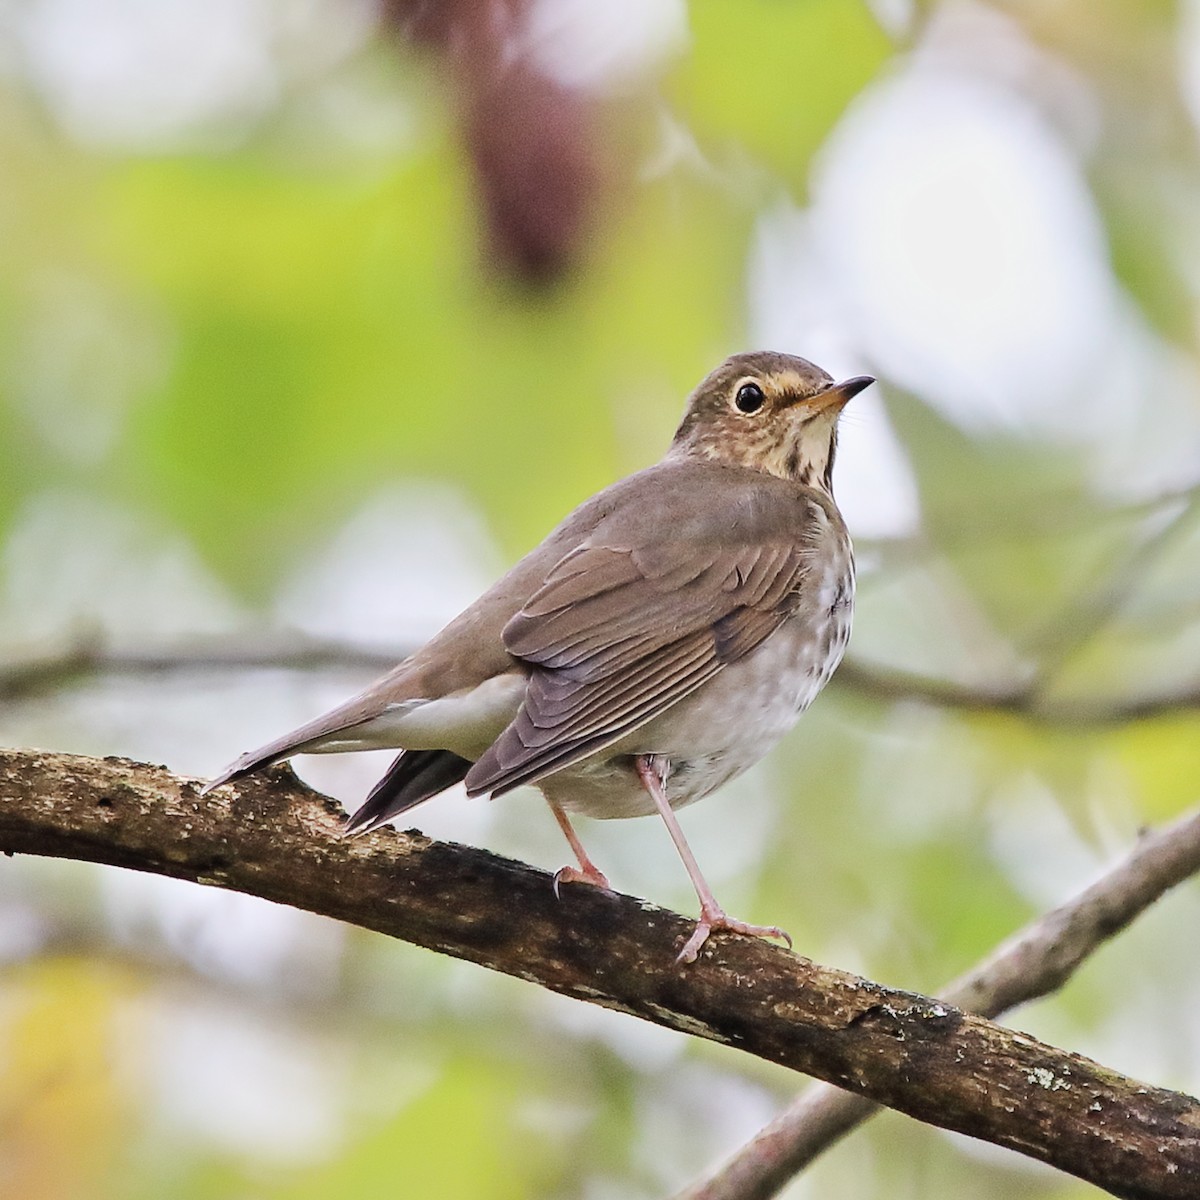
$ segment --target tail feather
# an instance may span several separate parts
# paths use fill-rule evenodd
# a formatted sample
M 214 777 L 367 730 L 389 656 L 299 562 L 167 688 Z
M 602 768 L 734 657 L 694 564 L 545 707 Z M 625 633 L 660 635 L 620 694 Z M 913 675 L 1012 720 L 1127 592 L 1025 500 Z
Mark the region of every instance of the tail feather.
M 309 722 L 238 758 L 203 788 L 205 794 L 226 783 L 238 780 L 295 754 L 394 747 L 397 743 L 390 739 L 386 717 L 392 713 L 397 721 L 406 712 L 421 706 L 423 699 L 404 694 L 404 680 L 400 674 L 406 663 L 366 691 Z
M 295 751 L 289 747 L 278 747 L 276 743 L 272 743 L 265 747 L 242 755 L 218 775 L 207 782 L 201 790 L 200 795 L 206 795 L 222 785 L 244 778 L 287 757 Z
M 242 755 L 204 786 L 201 794 L 207 794 L 223 784 L 241 779 L 297 753 L 320 750 L 330 739 L 331 733 L 340 733 L 345 726 L 332 725 L 327 718 L 321 718 Z
M 449 751 L 435 750 L 402 751 L 372 790 L 363 804 L 348 821 L 344 832 L 350 835 L 365 833 L 382 825 L 401 813 L 463 780 L 472 766 L 471 762 Z

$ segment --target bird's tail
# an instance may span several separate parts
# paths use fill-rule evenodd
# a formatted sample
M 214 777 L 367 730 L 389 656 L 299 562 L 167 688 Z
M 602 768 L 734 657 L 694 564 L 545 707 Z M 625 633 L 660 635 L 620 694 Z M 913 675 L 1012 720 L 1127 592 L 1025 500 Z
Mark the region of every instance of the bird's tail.
M 244 778 L 262 769 L 286 758 L 299 749 L 290 746 L 288 735 L 283 738 L 241 756 L 203 786 L 199 794 L 204 795 L 225 784 Z
M 245 777 L 295 754 L 363 750 L 395 747 L 394 726 L 408 712 L 425 702 L 418 699 L 396 700 L 391 696 L 385 701 L 383 690 L 378 685 L 307 723 L 239 757 L 204 787 L 203 795 L 224 784 Z
M 347 823 L 344 833 L 351 835 L 366 833 L 386 823 L 397 815 L 434 796 L 464 779 L 472 765 L 471 761 L 443 749 L 402 751 Z

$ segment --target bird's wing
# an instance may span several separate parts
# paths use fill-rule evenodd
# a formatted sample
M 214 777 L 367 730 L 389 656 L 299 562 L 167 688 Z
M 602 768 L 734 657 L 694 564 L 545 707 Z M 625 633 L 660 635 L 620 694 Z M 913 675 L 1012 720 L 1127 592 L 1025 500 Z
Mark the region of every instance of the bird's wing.
M 630 545 L 587 542 L 562 559 L 502 632 L 507 651 L 532 666 L 523 704 L 515 718 L 466 777 L 469 794 L 498 794 L 553 773 L 607 746 L 659 715 L 765 640 L 796 609 L 813 554 L 814 507 L 798 498 L 789 513 L 752 507 L 711 537 L 660 525 Z

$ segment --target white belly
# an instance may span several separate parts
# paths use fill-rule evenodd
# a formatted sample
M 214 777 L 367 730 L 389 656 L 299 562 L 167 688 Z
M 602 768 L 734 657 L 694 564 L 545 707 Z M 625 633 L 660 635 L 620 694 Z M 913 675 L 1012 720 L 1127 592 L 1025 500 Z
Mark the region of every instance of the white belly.
M 750 655 L 732 664 L 690 696 L 610 748 L 539 783 L 544 793 L 567 809 L 601 819 L 649 815 L 656 810 L 632 768 L 630 757 L 649 752 L 666 757 L 672 766 L 666 789 L 673 809 L 701 799 L 760 760 L 792 726 L 828 681 L 843 655 L 850 631 L 851 607 L 831 605 L 822 612 L 819 634 L 810 621 L 797 617 L 788 621 Z

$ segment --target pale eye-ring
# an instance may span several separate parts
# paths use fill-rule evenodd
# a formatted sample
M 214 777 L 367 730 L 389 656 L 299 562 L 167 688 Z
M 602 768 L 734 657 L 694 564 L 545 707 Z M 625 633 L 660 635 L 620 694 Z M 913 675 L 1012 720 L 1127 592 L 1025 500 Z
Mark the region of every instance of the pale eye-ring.
M 739 387 L 734 398 L 734 404 L 739 411 L 745 414 L 751 414 L 760 410 L 765 401 L 765 396 L 760 386 L 752 382 L 746 382 Z

